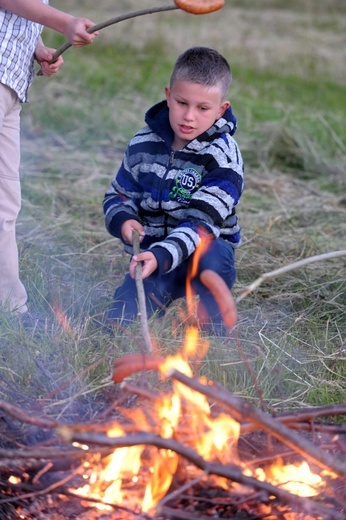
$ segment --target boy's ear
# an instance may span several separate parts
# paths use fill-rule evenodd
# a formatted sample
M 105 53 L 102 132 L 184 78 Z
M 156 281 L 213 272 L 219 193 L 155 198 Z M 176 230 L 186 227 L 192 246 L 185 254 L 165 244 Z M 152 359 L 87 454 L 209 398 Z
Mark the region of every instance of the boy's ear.
M 170 94 L 170 88 L 171 87 L 167 86 L 165 88 L 165 94 L 167 102 L 169 102 Z
M 220 107 L 220 113 L 219 117 L 221 117 L 224 113 L 230 106 L 231 105 L 230 101 L 226 101 L 228 100 L 224 101 Z

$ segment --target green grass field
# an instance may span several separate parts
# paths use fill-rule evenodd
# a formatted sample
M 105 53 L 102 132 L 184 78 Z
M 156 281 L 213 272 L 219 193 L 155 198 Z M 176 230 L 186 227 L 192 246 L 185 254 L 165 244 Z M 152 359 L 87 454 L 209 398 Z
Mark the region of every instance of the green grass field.
M 138 352 L 143 342 L 140 327 L 136 325 L 126 334 L 111 336 L 95 327 L 91 318 L 105 308 L 129 262 L 119 243 L 105 232 L 101 199 L 120 163 L 127 142 L 142 125 L 145 111 L 161 98 L 176 56 L 187 47 L 200 44 L 215 47 L 229 59 L 234 74 L 230 98 L 240 126 L 236 136 L 244 156 L 246 167 L 246 187 L 239 209 L 244 242 L 236 257 L 238 276 L 234 296 L 262 274 L 310 256 L 346 249 L 346 144 L 345 47 L 346 11 L 343 1 L 318 2 L 311 0 L 296 2 L 266 1 L 240 3 L 227 0 L 223 10 L 202 17 L 176 11 L 135 18 L 104 29 L 91 47 L 66 50 L 64 66 L 55 78 L 36 78 L 31 90 L 31 102 L 22 110 L 22 184 L 23 206 L 18 225 L 22 278 L 29 292 L 31 311 L 46 317 L 46 331 L 29 332 L 15 326 L 3 315 L 0 324 L 2 360 L 0 398 L 14 400 L 17 392 L 32 399 L 45 399 L 45 413 L 90 416 L 115 389 L 111 379 L 113 360 L 127 352 Z M 265 282 L 238 304 L 239 322 L 230 339 L 209 338 L 209 351 L 196 369 L 236 394 L 278 410 L 346 401 L 346 257 L 342 257 L 306 266 Z M 149 328 L 161 354 L 178 352 L 184 342 L 183 302 L 177 302 L 162 320 L 150 320 Z M 133 0 L 113 2 L 105 0 L 96 8 L 91 0 L 76 0 L 71 6 L 60 0 L 53 5 L 99 22 L 139 7 Z M 65 39 L 47 29 L 44 34 L 45 43 L 58 48 Z M 159 4 L 142 0 L 141 9 Z M 62 328 L 60 316 L 66 316 L 68 326 Z

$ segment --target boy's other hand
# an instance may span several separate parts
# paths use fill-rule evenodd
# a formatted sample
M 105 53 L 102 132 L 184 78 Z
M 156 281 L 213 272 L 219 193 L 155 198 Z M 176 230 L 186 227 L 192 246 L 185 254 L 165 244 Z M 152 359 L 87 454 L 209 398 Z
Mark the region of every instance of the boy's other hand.
M 121 231 L 121 235 L 124 242 L 128 244 L 133 245 L 133 231 L 137 231 L 139 235 L 139 238 L 140 242 L 142 241 L 145 236 L 145 232 L 143 227 L 137 220 L 131 219 L 126 221 L 122 224 Z
M 136 267 L 140 261 L 142 264 L 142 279 L 146 278 L 149 276 L 157 269 L 158 265 L 156 258 L 152 252 L 148 251 L 143 252 L 133 256 L 130 263 L 129 270 L 130 275 L 134 280 Z

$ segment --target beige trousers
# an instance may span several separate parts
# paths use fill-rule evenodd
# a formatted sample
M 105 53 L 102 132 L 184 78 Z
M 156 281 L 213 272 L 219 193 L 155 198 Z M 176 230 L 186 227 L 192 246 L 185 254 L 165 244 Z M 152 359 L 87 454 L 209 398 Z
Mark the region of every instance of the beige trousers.
M 16 240 L 16 220 L 21 207 L 21 192 L 19 172 L 20 156 L 20 116 L 21 104 L 15 92 L 6 86 L 0 83 L 0 307 L 1 311 L 10 311 L 21 313 L 26 312 L 27 293 L 19 277 L 19 267 L 18 250 Z

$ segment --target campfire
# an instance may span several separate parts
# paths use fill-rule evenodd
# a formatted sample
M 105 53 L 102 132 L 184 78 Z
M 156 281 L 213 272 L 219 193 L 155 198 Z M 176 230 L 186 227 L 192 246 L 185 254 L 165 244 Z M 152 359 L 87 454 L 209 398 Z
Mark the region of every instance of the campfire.
M 30 507 L 22 504 L 35 497 L 50 496 L 50 507 L 45 503 L 45 510 L 74 504 L 79 518 L 106 519 L 158 519 L 257 518 L 295 520 L 302 519 L 345 519 L 346 465 L 344 461 L 346 446 L 342 439 L 345 430 L 342 424 L 318 423 L 318 417 L 346 414 L 346 406 L 305 410 L 273 416 L 242 399 L 234 396 L 216 383 L 193 374 L 194 361 L 208 350 L 207 342 L 200 337 L 196 328 L 188 327 L 184 347 L 175 355 L 161 358 L 154 354 L 131 354 L 115 361 L 113 378 L 121 394 L 135 397 L 135 405 L 116 408 L 117 419 L 108 416 L 106 421 L 95 424 L 61 424 L 45 417 L 33 418 L 17 407 L 0 402 L 2 410 L 20 421 L 55 430 L 61 441 L 50 447 L 6 450 L 6 460 L 2 459 L 1 508 L 7 503 L 17 503 L 18 518 L 33 518 Z M 57 477 L 53 485 L 44 484 L 49 474 Z M 261 447 L 261 458 L 255 448 L 256 444 Z M 151 381 L 151 389 L 143 381 Z M 60 479 L 62 468 L 65 476 Z

